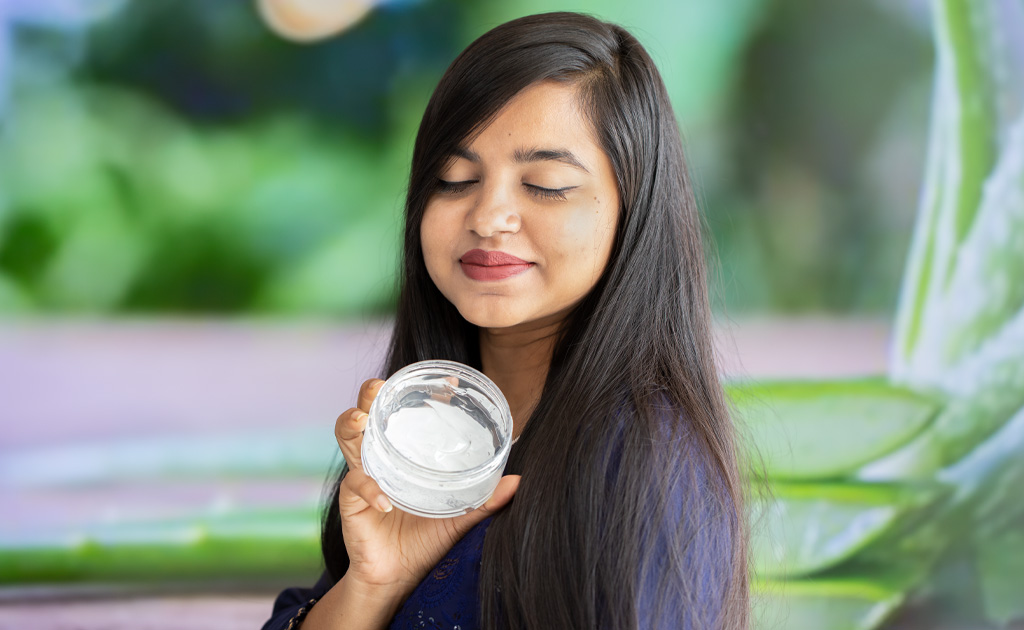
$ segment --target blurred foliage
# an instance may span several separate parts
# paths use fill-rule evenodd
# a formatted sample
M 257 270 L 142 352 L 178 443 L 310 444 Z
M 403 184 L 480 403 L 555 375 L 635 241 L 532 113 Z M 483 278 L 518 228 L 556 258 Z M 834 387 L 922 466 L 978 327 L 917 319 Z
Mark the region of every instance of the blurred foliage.
M 720 257 L 721 291 L 717 305 L 733 312 L 764 310 L 892 311 L 919 189 L 931 64 L 926 18 L 868 3 L 815 3 L 808 0 L 733 0 L 724 3 L 600 2 L 479 2 L 440 0 L 382 5 L 350 30 L 321 43 L 300 45 L 284 41 L 266 29 L 250 1 L 136 0 L 78 35 L 12 24 L 13 63 L 0 80 L 9 82 L 10 98 L 0 133 L 0 313 L 239 312 L 349 315 L 387 312 L 392 305 L 404 190 L 417 122 L 436 80 L 461 48 L 488 28 L 518 15 L 554 9 L 582 10 L 624 24 L 635 32 L 661 67 L 686 135 L 690 164 Z

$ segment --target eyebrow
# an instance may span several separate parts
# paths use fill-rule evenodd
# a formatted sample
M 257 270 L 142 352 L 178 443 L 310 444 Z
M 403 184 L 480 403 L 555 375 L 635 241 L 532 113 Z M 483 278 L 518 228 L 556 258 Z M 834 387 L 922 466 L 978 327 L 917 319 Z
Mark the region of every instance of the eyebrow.
M 512 157 L 516 163 L 527 163 L 543 161 L 556 161 L 572 166 L 588 173 L 590 172 L 573 153 L 566 149 L 546 149 L 533 148 L 529 149 L 516 149 Z M 479 155 L 470 149 L 463 147 L 457 147 L 453 152 L 454 156 L 463 158 L 474 163 L 479 163 L 480 159 Z

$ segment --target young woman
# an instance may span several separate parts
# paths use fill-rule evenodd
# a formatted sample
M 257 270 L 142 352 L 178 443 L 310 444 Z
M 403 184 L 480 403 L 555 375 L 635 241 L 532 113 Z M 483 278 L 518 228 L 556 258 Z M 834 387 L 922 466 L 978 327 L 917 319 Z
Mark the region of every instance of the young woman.
M 449 67 L 429 102 L 416 139 L 408 193 L 400 296 L 385 376 L 417 360 L 450 359 L 479 368 L 499 386 L 511 406 L 516 439 L 502 481 L 484 507 L 455 519 L 424 519 L 393 509 L 373 480 L 362 472 L 359 451 L 367 410 L 382 381 L 365 382 L 355 407 L 339 416 L 335 433 L 347 463 L 325 512 L 322 547 L 326 570 L 313 589 L 289 589 L 280 595 L 266 629 L 375 628 L 638 628 L 739 629 L 748 627 L 747 533 L 734 433 L 714 359 L 700 220 L 684 162 L 679 132 L 661 77 L 641 45 L 624 29 L 583 15 L 554 13 L 522 18 L 495 28 L 470 45 Z

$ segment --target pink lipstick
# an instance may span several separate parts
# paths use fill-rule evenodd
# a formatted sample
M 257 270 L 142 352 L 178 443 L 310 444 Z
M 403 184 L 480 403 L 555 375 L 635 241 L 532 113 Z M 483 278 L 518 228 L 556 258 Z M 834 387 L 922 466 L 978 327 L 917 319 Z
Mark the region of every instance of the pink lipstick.
M 460 259 L 460 265 L 465 275 L 471 279 L 481 281 L 494 281 L 506 279 L 520 274 L 528 270 L 533 264 L 501 251 L 486 251 L 479 249 L 473 249 L 465 253 Z

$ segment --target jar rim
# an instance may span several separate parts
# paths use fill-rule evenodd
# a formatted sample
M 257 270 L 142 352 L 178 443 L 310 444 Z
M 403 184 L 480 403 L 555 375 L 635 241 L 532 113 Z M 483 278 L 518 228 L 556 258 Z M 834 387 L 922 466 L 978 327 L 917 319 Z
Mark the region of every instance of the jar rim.
M 387 379 L 371 405 L 370 420 L 367 430 L 373 429 L 382 447 L 392 456 L 396 458 L 416 473 L 441 480 L 462 479 L 471 476 L 485 476 L 491 474 L 496 466 L 505 460 L 511 448 L 512 418 L 507 401 L 497 385 L 483 373 L 465 364 L 448 360 L 426 360 L 410 364 L 400 369 Z M 470 381 L 476 386 L 497 406 L 501 420 L 505 426 L 500 428 L 503 432 L 501 445 L 490 458 L 471 468 L 453 471 L 439 470 L 417 463 L 400 452 L 373 420 L 380 415 L 378 401 L 383 400 L 385 394 L 396 388 L 397 384 L 405 377 L 421 372 L 435 371 L 439 369 L 452 372 L 456 377 Z

